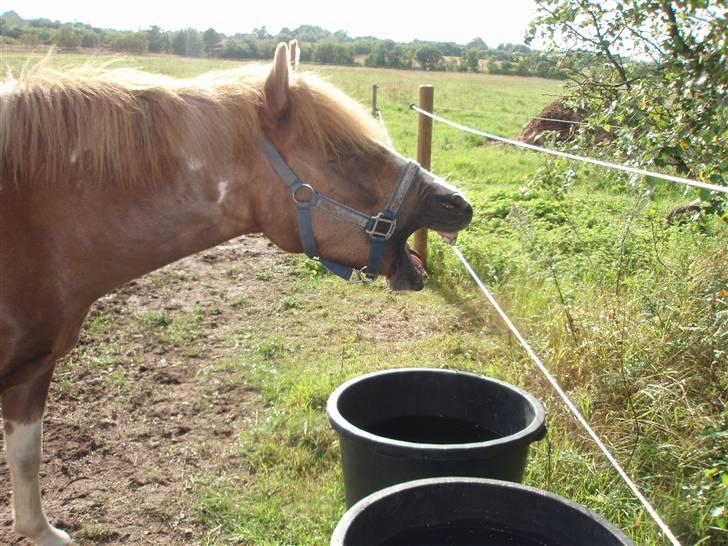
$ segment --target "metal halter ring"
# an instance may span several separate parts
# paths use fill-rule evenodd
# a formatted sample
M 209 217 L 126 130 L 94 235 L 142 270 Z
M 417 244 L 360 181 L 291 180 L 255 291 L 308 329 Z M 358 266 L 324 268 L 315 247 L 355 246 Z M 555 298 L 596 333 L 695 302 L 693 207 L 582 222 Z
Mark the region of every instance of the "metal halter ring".
M 350 283 L 355 284 L 368 284 L 373 283 L 376 279 L 377 275 L 372 275 L 366 271 L 367 267 L 366 266 L 360 269 L 353 269 L 351 277 L 348 279 Z
M 300 207 L 312 207 L 316 203 L 318 194 L 314 188 L 310 185 L 304 183 L 297 187 L 292 193 L 292 197 L 295 203 Z M 307 190 L 309 194 L 307 199 L 299 199 L 297 196 L 300 190 Z

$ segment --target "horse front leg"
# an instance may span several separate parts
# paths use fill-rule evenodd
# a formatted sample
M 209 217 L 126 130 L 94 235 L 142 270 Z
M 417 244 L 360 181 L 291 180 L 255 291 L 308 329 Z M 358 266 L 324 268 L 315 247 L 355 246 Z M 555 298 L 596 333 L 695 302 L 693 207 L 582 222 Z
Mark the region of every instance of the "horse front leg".
M 72 543 L 68 534 L 50 525 L 42 508 L 39 481 L 39 473 L 42 451 L 42 422 L 53 366 L 49 370 L 32 382 L 14 387 L 2 394 L 5 451 L 11 479 L 12 493 L 12 505 L 15 533 L 30 539 L 36 546 L 64 546 Z

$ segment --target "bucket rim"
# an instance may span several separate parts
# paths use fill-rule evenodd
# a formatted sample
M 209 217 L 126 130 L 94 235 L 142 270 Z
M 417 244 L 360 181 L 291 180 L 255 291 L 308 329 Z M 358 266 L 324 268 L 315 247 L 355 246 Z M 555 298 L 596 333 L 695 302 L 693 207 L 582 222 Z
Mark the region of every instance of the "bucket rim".
M 510 446 L 527 445 L 544 437 L 546 432 L 545 410 L 541 402 L 528 392 L 509 383 L 490 377 L 470 372 L 437 368 L 418 367 L 414 368 L 396 368 L 376 371 L 357 376 L 343 383 L 332 392 L 327 401 L 327 412 L 331 426 L 339 435 L 352 439 L 377 445 L 380 451 L 394 450 L 393 456 L 399 450 L 416 450 L 424 455 L 430 456 L 440 454 L 450 457 L 457 457 L 458 453 L 467 458 L 484 448 L 493 448 L 499 446 Z M 520 396 L 527 401 L 535 415 L 529 424 L 517 432 L 491 440 L 477 442 L 440 444 L 404 441 L 377 435 L 358 427 L 345 418 L 339 410 L 338 403 L 342 395 L 354 385 L 382 376 L 409 373 L 427 373 L 435 375 L 455 375 L 495 384 Z
M 413 489 L 422 488 L 437 485 L 461 484 L 478 485 L 494 488 L 518 490 L 527 495 L 537 495 L 576 511 L 589 518 L 606 529 L 625 546 L 634 546 L 633 542 L 624 532 L 602 516 L 586 507 L 559 495 L 527 485 L 501 480 L 486 478 L 447 476 L 441 477 L 420 479 L 396 484 L 374 492 L 360 500 L 348 509 L 340 519 L 331 537 L 330 546 L 344 546 L 344 540 L 347 532 L 358 516 L 371 506 L 386 497 Z

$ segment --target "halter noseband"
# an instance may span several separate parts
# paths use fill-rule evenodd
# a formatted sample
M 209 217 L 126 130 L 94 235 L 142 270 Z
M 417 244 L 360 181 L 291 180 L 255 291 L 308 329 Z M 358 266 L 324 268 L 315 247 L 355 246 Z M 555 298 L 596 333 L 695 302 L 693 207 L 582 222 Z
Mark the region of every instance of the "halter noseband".
M 309 257 L 318 261 L 333 273 L 346 280 L 352 280 L 352 276 L 356 273 L 356 280 L 364 282 L 372 282 L 377 278 L 386 244 L 395 231 L 397 214 L 419 170 L 419 165 L 415 162 L 410 161 L 401 172 L 399 180 L 383 210 L 374 216 L 352 208 L 317 192 L 313 187 L 300 179 L 287 164 L 279 152 L 269 140 L 265 138 L 260 142 L 260 149 L 269 162 L 271 166 L 288 188 L 297 207 L 299 232 L 305 253 Z M 368 264 L 360 270 L 322 259 L 318 255 L 314 237 L 311 211 L 314 207 L 344 221 L 359 227 L 369 235 L 371 240 Z

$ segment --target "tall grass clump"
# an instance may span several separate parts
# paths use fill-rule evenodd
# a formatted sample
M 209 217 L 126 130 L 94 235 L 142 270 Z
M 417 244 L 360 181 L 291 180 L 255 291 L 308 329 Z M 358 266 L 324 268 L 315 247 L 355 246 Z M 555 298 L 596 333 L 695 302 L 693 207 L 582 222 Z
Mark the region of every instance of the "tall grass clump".
M 718 544 L 727 539 L 725 506 L 728 484 L 728 365 L 727 250 L 725 221 L 715 214 L 666 220 L 670 212 L 685 199 L 679 192 L 551 160 L 522 187 L 483 193 L 475 198 L 476 220 L 459 244 L 485 282 L 493 288 L 512 316 L 602 437 L 686 544 Z M 573 433 L 552 436 L 549 454 L 540 452 L 533 472 L 542 474 L 557 492 L 597 508 L 612 521 L 637 527 L 631 534 L 645 544 L 656 539 L 633 522 L 646 518 L 626 487 L 614 481 L 607 464 L 563 410 L 545 383 L 538 387 L 551 410 L 551 429 Z M 432 255 L 439 284 L 465 283 L 461 269 L 443 245 L 436 245 Z M 587 487 L 581 474 L 573 474 L 573 464 L 582 465 L 587 452 L 593 478 Z M 618 502 L 609 498 L 608 490 L 623 498 Z M 597 495 L 594 484 L 608 485 Z M 598 190 L 610 183 L 609 194 Z

